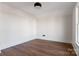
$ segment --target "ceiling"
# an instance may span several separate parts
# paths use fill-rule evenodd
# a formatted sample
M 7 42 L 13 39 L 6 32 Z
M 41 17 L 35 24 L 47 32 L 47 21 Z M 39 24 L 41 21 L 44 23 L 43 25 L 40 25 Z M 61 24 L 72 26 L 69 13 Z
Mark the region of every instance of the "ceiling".
M 47 13 L 51 13 L 56 11 L 60 11 L 61 13 L 61 10 L 64 10 L 65 13 L 70 13 L 71 14 L 73 10 L 73 9 L 76 4 L 75 2 L 41 2 L 42 6 L 41 8 L 35 8 L 34 6 L 34 2 L 3 2 L 3 4 L 5 4 L 14 8 L 18 9 L 19 10 L 23 10 L 21 11 L 27 12 L 31 14 L 36 16 L 40 16 Z

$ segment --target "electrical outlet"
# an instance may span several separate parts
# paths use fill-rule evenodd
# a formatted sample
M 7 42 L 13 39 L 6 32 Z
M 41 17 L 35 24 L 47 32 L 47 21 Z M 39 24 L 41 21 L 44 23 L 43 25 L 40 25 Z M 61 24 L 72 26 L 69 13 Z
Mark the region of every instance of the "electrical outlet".
M 44 37 L 47 35 L 42 35 Z

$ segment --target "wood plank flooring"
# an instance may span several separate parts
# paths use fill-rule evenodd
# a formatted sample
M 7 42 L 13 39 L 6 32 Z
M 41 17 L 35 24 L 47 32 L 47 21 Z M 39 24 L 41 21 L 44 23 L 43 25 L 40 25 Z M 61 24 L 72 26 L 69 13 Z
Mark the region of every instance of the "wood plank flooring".
M 11 47 L 6 49 L 2 50 L 2 53 L 0 55 L 3 56 L 76 56 L 75 52 L 72 46 L 72 44 L 68 43 L 64 43 L 51 41 L 38 39 L 36 39 L 31 41 L 30 41 L 22 44 Z

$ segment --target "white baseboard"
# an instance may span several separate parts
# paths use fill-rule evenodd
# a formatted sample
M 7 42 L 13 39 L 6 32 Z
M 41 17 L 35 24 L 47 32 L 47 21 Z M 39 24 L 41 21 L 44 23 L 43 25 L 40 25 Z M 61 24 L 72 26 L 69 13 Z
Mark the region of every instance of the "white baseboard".
M 79 52 L 77 48 L 76 44 L 72 44 L 74 49 L 77 56 L 79 56 Z

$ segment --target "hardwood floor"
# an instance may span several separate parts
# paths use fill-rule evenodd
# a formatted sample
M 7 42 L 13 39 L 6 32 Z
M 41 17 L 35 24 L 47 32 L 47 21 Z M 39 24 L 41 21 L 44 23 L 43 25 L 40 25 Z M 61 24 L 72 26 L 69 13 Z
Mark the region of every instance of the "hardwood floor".
M 0 55 L 3 56 L 76 56 L 74 49 L 73 50 L 72 44 L 68 43 L 64 43 L 51 41 L 45 40 L 36 39 L 31 41 L 15 46 L 2 50 L 2 53 Z

